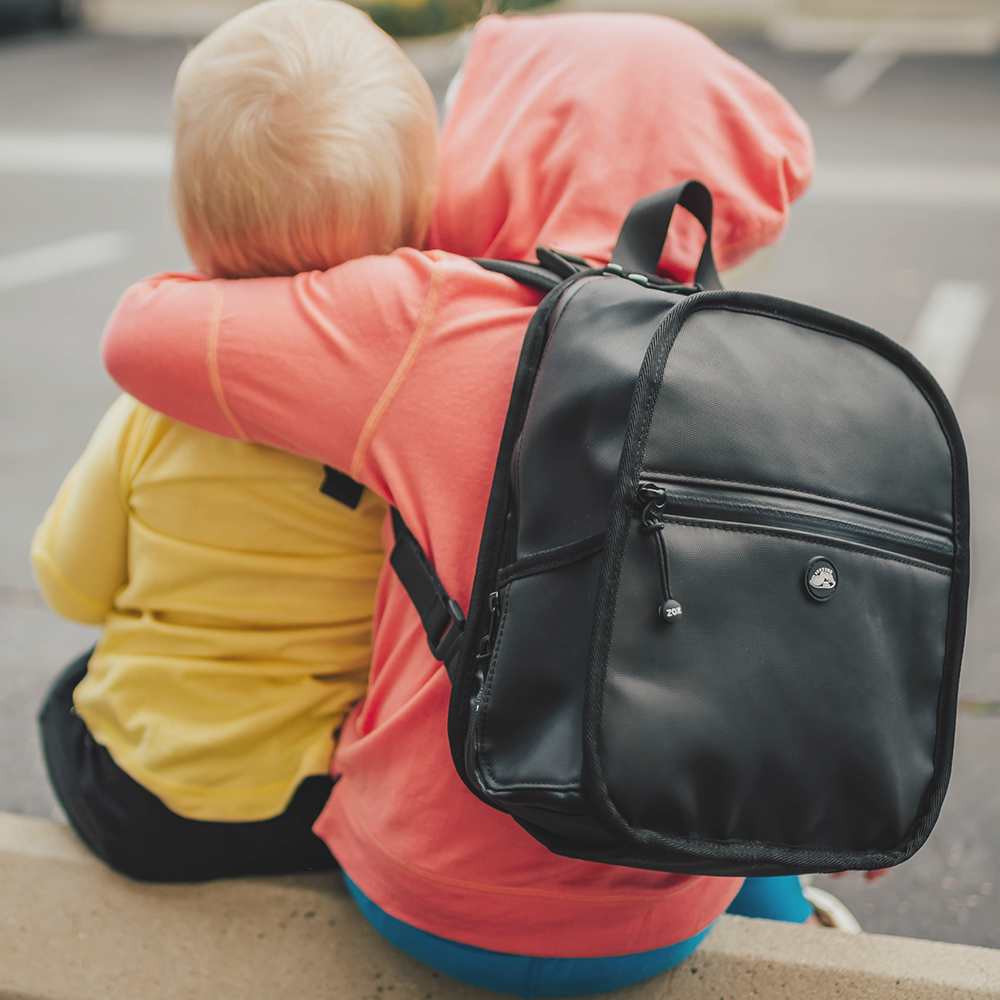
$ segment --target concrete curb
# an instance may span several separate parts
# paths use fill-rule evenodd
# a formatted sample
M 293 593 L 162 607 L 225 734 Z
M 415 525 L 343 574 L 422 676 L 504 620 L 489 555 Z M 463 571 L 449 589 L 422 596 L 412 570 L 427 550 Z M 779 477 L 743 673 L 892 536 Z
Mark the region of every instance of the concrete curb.
M 90 855 L 69 829 L 49 821 L 0 813 L 0 1000 L 261 1000 L 284 996 L 309 1000 L 480 1000 L 501 995 L 465 986 L 435 972 L 386 944 L 363 920 L 335 874 L 242 880 L 190 886 L 153 886 L 136 883 L 110 872 Z M 621 992 L 629 1000 L 750 1000 L 809 1000 L 835 997 L 839 1000 L 983 1000 L 1000 997 L 1000 951 L 873 935 L 848 936 L 839 932 L 724 916 L 697 952 L 674 970 Z

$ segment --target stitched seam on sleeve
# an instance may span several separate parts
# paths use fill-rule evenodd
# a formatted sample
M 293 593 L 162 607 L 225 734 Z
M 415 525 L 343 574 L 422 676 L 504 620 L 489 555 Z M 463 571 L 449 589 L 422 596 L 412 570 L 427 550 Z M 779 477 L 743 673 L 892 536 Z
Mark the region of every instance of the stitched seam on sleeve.
M 210 382 L 217 404 L 240 440 L 249 440 L 231 410 L 226 400 L 218 364 L 218 345 L 223 303 L 223 294 L 216 283 L 210 283 L 213 300 L 207 335 L 207 365 Z
M 440 264 L 434 264 L 431 284 L 413 336 L 393 375 L 369 414 L 362 429 L 352 458 L 349 474 L 356 479 L 360 477 L 369 446 L 379 423 L 396 395 L 409 372 L 423 343 L 436 309 L 444 279 L 443 269 Z

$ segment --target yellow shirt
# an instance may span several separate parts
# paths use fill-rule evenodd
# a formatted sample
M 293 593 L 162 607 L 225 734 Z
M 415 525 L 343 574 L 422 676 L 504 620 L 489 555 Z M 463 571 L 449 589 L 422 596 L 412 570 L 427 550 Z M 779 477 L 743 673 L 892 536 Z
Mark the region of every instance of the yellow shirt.
M 127 773 L 183 817 L 221 821 L 254 821 L 281 814 L 304 776 L 327 773 L 335 733 L 352 705 L 365 694 L 371 649 L 371 623 L 376 583 L 383 561 L 380 529 L 387 506 L 367 490 L 355 511 L 321 493 L 322 465 L 269 447 L 221 438 L 177 423 L 123 395 L 108 411 L 35 534 L 31 556 L 40 588 L 54 611 L 76 621 L 104 625 L 101 638 L 73 701 L 92 735 Z

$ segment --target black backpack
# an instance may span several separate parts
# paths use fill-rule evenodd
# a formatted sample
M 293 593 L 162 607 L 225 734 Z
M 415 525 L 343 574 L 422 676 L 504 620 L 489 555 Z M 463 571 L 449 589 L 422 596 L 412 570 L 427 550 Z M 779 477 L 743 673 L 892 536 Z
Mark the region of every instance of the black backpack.
M 527 329 L 497 459 L 467 620 L 396 513 L 393 565 L 420 613 L 433 653 L 446 664 L 453 685 L 448 726 L 455 767 L 473 794 L 511 816 L 549 849 L 564 856 L 633 867 L 710 875 L 770 875 L 888 867 L 906 860 L 924 842 L 937 818 L 949 779 L 968 590 L 969 504 L 965 450 L 952 409 L 931 376 L 906 350 L 871 329 L 818 309 L 755 293 L 721 291 L 710 251 L 712 201 L 707 189 L 693 180 L 638 202 L 626 220 L 609 266 L 600 270 L 550 250 L 539 250 L 540 266 L 480 260 L 481 264 L 548 291 Z M 680 286 L 655 275 L 675 205 L 690 209 L 709 233 L 693 286 Z

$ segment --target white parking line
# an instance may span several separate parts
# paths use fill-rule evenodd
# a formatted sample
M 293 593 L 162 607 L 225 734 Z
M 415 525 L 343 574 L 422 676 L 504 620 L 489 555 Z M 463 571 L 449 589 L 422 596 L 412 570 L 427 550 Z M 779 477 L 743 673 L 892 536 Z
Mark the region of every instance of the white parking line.
M 1000 167 L 985 165 L 821 160 L 806 199 L 813 204 L 909 205 L 1000 210 Z M 171 165 L 171 143 L 169 135 L 152 133 L 31 133 L 0 130 L 0 173 L 34 176 L 167 178 Z
M 0 292 L 43 281 L 97 268 L 122 259 L 130 248 L 131 238 L 127 233 L 113 231 L 109 232 L 97 232 L 0 257 Z
M 169 175 L 172 154 L 170 136 L 158 134 L 126 133 L 40 133 L 0 131 L 0 173 L 53 176 L 96 176 L 163 177 Z
M 809 203 L 823 203 L 991 209 L 1000 209 L 1000 166 L 891 162 L 819 161 L 812 187 L 805 196 Z
M 861 45 L 823 79 L 820 85 L 828 101 L 835 106 L 843 107 L 855 101 L 874 85 L 902 56 L 890 37 L 876 35 Z
M 943 280 L 934 285 L 916 324 L 910 346 L 912 352 L 935 377 L 947 396 L 953 398 L 963 376 L 990 305 L 990 296 L 985 284 L 973 281 Z
M 14 608 L 26 610 L 41 611 L 47 610 L 47 605 L 38 591 L 33 588 L 21 586 L 9 585 L 0 583 L 0 608 Z

